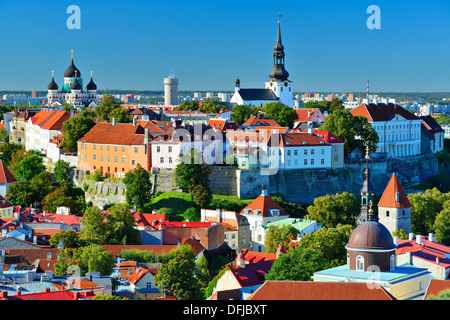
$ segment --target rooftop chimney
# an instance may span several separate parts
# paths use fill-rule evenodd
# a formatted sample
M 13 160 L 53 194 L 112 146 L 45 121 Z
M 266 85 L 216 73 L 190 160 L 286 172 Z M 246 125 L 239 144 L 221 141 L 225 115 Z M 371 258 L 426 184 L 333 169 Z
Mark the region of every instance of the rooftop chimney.
M 117 118 L 112 118 L 111 122 L 113 126 L 116 124 L 117 124 Z
M 416 235 L 416 243 L 420 245 L 422 245 L 423 244 L 422 239 L 422 235 Z
M 133 126 L 136 126 L 137 124 L 137 118 L 135 115 L 133 118 Z
M 414 238 L 414 233 L 409 233 L 409 240 L 413 240 Z
M 434 242 L 434 234 L 433 233 L 429 233 L 428 240 L 432 242 Z
M 398 236 L 395 236 L 394 239 L 394 243 L 397 247 L 398 245 L 399 242 L 397 241 L 399 240 Z

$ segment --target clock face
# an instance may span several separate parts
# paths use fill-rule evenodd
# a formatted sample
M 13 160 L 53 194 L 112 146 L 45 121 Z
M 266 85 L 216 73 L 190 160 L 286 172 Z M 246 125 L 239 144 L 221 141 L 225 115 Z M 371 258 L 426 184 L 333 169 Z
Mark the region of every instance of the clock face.
M 284 82 L 284 86 L 287 87 L 288 86 L 288 82 Z
M 273 82 L 270 82 L 270 86 L 272 87 L 273 86 Z

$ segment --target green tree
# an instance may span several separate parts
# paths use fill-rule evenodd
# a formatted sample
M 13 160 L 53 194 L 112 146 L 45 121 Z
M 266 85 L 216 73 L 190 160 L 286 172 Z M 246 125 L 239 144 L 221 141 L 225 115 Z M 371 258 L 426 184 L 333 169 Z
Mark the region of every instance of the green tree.
M 199 109 L 199 105 L 198 101 L 194 100 L 190 100 L 192 101 L 183 101 L 173 110 L 180 111 L 196 111 Z
M 291 239 L 296 239 L 299 232 L 292 225 L 288 225 L 281 227 L 281 228 L 277 226 L 271 225 L 267 230 L 264 245 L 266 252 L 271 253 L 276 253 L 277 249 L 281 244 L 286 249 L 289 245 Z
M 207 259 L 206 258 L 203 253 L 199 256 L 199 257 L 195 262 L 195 267 L 196 273 L 195 277 L 199 280 L 201 287 L 206 287 L 208 284 L 210 280 L 210 273 Z
M 32 155 L 27 157 L 20 161 L 18 169 L 16 170 L 16 174 L 17 176 L 29 181 L 34 177 L 40 173 L 45 170 L 45 166 L 43 164 L 43 158 L 37 155 Z
M 279 102 L 274 102 L 272 103 L 268 103 L 264 104 L 262 109 L 266 114 L 268 118 L 274 119 L 277 123 L 284 127 L 292 128 L 294 121 L 298 119 L 298 115 L 294 109 Z
M 343 193 L 331 195 L 327 195 L 315 198 L 313 204 L 308 207 L 307 210 L 311 219 L 316 220 L 321 223 L 324 227 L 331 228 L 335 227 L 339 224 L 354 224 L 356 216 L 359 214 L 360 206 L 358 199 L 352 194 L 344 191 Z
M 50 246 L 57 248 L 60 243 L 62 239 L 64 247 L 65 248 L 70 248 L 72 249 L 77 248 L 81 246 L 81 241 L 80 241 L 78 232 L 77 232 L 73 230 L 64 230 L 59 232 L 52 235 L 49 241 Z
M 164 207 L 157 210 L 158 215 L 159 214 L 164 214 L 169 221 L 179 221 L 180 219 L 176 212 L 171 208 L 167 207 Z
M 77 257 L 79 266 L 81 270 L 81 274 L 85 274 L 88 272 L 100 272 L 100 274 L 104 276 L 108 276 L 112 273 L 114 266 L 114 258 L 112 253 L 104 249 L 101 245 L 95 244 L 90 244 L 90 245 L 76 249 L 78 254 Z
M 56 182 L 61 183 L 59 182 L 66 181 L 70 181 L 71 176 L 70 171 L 71 167 L 69 163 L 61 159 L 56 162 L 54 171 L 56 179 Z
M 400 239 L 404 240 L 408 240 L 409 236 L 405 232 L 403 229 L 398 229 L 392 232 L 392 234 L 393 237 L 397 236 Z
M 167 294 L 175 296 L 177 300 L 201 300 L 204 298 L 201 290 L 201 284 L 202 284 L 196 276 L 197 272 L 195 262 L 195 253 L 191 246 L 187 245 L 182 245 L 178 250 L 178 254 L 172 259 L 162 265 L 159 271 L 154 278 L 158 288 L 162 292 L 166 292 Z
M 232 108 L 232 112 L 230 118 L 230 119 L 234 121 L 238 124 L 241 125 L 245 122 L 254 114 L 255 114 L 255 107 L 250 105 L 237 105 Z
M 104 95 L 103 93 L 103 98 L 99 105 L 95 108 L 95 110 L 97 117 L 101 120 L 110 120 L 110 115 L 113 110 L 117 108 L 120 108 L 120 103 L 113 98 L 109 93 L 105 93 Z
M 213 197 L 212 192 L 209 186 L 210 185 L 201 185 L 199 184 L 194 187 L 192 191 L 193 199 L 195 205 L 201 208 L 204 208 L 208 206 L 211 202 Z
M 105 223 L 105 216 L 98 207 L 91 207 L 86 209 L 81 222 L 83 228 L 80 231 L 80 240 L 93 244 L 105 244 L 107 237 L 107 232 Z
M 62 206 L 71 208 L 71 214 L 80 214 L 81 208 L 84 210 L 85 206 L 83 197 L 82 199 L 73 197 L 72 191 L 70 186 L 66 185 L 62 185 L 51 192 L 44 197 L 42 201 L 42 209 L 48 212 L 56 212 L 57 207 Z
M 43 171 L 37 175 L 33 178 L 30 181 L 33 194 L 33 202 L 36 201 L 41 202 L 49 193 L 53 192 L 56 188 L 53 184 L 53 174 L 47 171 Z
M 122 297 L 106 294 L 102 295 L 97 295 L 90 299 L 91 300 L 129 300 L 131 299 L 124 297 L 125 298 L 120 298 Z
M 10 186 L 7 191 L 5 197 L 8 201 L 15 205 L 19 205 L 23 207 L 27 207 L 31 205 L 33 201 L 33 192 L 32 187 L 30 181 L 25 180 L 23 181 L 17 181 Z
M 322 228 L 313 233 L 305 235 L 299 243 L 299 247 L 315 249 L 322 252 L 329 265 L 329 268 L 345 264 L 347 253 L 345 246 L 347 244 L 354 227 L 351 225 L 338 225 L 334 228 Z
M 274 261 L 269 272 L 265 276 L 265 280 L 302 281 L 311 281 L 312 273 L 325 269 L 328 265 L 328 263 L 322 252 L 312 249 L 298 246 L 281 255 Z
M 128 205 L 124 204 L 115 204 L 109 208 L 110 213 L 107 217 L 107 223 L 106 227 L 107 233 L 107 243 L 112 245 L 117 244 L 125 245 L 132 244 L 140 244 L 139 235 L 139 231 L 134 227 L 135 221 L 133 216 L 130 212 Z
M 150 180 L 150 173 L 146 170 L 138 163 L 136 167 L 125 174 L 125 178 L 123 180 L 126 186 L 126 200 L 128 205 L 132 206 L 136 205 L 137 209 L 142 210 L 144 209 L 146 203 L 150 202 L 152 193 L 152 184 Z
M 112 121 L 113 118 L 117 119 L 117 123 L 132 123 L 132 119 L 128 112 L 125 108 L 120 107 L 114 109 L 110 112 L 109 117 Z
M 420 193 L 408 194 L 407 196 L 411 204 L 411 230 L 416 234 L 426 234 L 433 231 L 436 218 L 438 213 L 442 211 L 444 203 L 448 200 L 450 200 L 450 193 L 442 193 L 436 188 L 425 190 L 425 193 Z
M 17 151 L 22 149 L 24 152 L 25 150 L 23 145 L 7 142 L 9 143 L 6 143 L 0 144 L 0 158 L 4 163 L 8 168 L 12 159 L 12 155 Z
M 202 102 L 202 106 L 200 110 L 201 111 L 205 113 L 219 113 L 224 107 L 225 106 L 221 105 L 219 100 L 217 99 L 207 99 Z
M 194 191 L 196 187 L 200 185 L 205 186 L 209 186 L 209 175 L 211 171 L 210 167 L 204 163 L 201 153 L 194 149 L 190 149 L 186 154 L 180 154 L 179 158 L 179 162 L 176 168 L 175 173 L 176 178 L 178 186 L 185 192 L 189 192 L 191 195 L 191 200 L 194 204 Z
M 437 241 L 442 243 L 448 246 L 450 246 L 450 200 L 448 200 L 443 204 L 443 208 L 440 212 L 436 217 L 434 225 L 434 230 L 436 238 Z
M 189 220 L 191 222 L 200 222 L 201 217 L 197 209 L 193 207 L 189 207 L 183 214 L 183 216 L 185 220 Z
M 80 116 L 74 116 L 65 121 L 62 128 L 64 140 L 62 141 L 61 146 L 62 149 L 67 152 L 77 152 L 77 141 L 79 140 L 89 131 L 95 126 L 95 122 L 92 118 Z
M 337 109 L 326 117 L 324 123 L 319 130 L 328 131 L 340 138 L 345 142 L 345 152 L 347 152 L 359 146 L 359 147 L 368 146 L 371 152 L 375 151 L 379 138 L 377 134 L 366 118 L 362 116 L 354 117 L 348 109 Z

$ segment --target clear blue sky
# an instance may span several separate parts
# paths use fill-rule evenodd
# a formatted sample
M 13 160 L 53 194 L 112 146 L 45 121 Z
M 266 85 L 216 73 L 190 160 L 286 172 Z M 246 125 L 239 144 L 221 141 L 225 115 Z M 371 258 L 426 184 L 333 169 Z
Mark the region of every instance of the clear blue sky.
M 29 0 L 15 1 L 0 0 L 0 90 L 45 90 L 51 79 L 51 70 L 55 70 L 55 80 L 61 86 L 64 70 L 70 65 L 70 50 L 74 49 L 75 63 L 80 70 L 86 85 L 91 69 L 99 89 L 163 90 L 163 78 L 168 76 L 171 66 L 179 80 L 179 90 L 217 90 L 232 91 L 236 77 L 240 78 L 242 88 L 262 88 L 272 67 L 272 54 L 276 39 L 277 15 L 282 14 L 282 38 L 286 54 L 286 67 L 294 84 L 294 91 L 366 91 L 366 81 L 370 79 L 370 91 L 450 91 L 450 0 L 408 1 L 363 0 L 315 1 L 291 0 L 277 1 L 255 0 L 196 0 L 188 1 L 170 0 L 127 1 L 77 0 L 33 1 Z M 381 30 L 369 30 L 365 24 L 369 16 L 366 12 L 368 5 L 378 5 L 381 10 Z M 77 4 L 81 10 L 81 30 L 70 30 L 65 26 L 70 14 L 66 13 L 67 6 Z

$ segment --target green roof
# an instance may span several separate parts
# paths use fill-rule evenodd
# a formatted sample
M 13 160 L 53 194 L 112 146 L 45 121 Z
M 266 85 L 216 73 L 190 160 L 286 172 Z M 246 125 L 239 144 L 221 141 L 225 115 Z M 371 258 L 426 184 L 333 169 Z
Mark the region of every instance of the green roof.
M 285 219 L 272 222 L 271 222 L 263 226 L 266 230 L 267 229 L 271 226 L 276 226 L 280 228 L 285 227 L 283 226 L 291 225 L 300 232 L 301 232 L 308 227 L 312 225 L 317 222 L 315 220 L 304 219 L 294 218 L 287 218 Z M 320 227 L 321 229 L 321 224 L 317 223 L 319 229 Z

